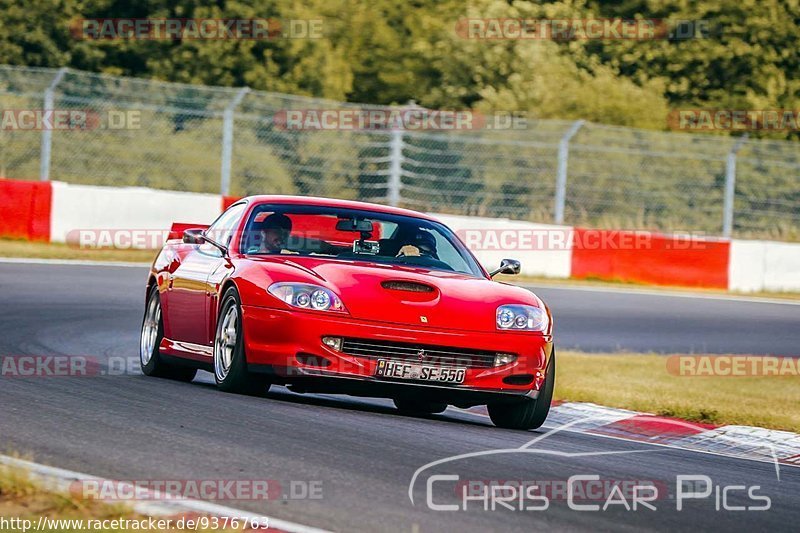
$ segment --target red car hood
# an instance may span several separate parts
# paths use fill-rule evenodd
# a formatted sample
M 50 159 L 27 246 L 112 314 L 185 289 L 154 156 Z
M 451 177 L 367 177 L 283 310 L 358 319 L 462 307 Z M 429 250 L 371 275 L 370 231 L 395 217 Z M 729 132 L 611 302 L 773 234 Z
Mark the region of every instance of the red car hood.
M 323 260 L 311 257 L 293 257 L 289 258 L 264 258 L 264 262 L 269 262 L 271 275 L 275 281 L 301 281 L 325 286 L 338 294 L 351 316 L 361 319 L 437 328 L 488 331 L 496 331 L 496 309 L 499 305 L 513 303 L 540 306 L 540 301 L 530 291 L 514 286 L 452 272 L 432 271 L 410 267 L 361 262 Z M 382 283 L 391 281 L 410 282 L 424 285 L 433 289 L 428 292 L 416 292 L 383 287 Z

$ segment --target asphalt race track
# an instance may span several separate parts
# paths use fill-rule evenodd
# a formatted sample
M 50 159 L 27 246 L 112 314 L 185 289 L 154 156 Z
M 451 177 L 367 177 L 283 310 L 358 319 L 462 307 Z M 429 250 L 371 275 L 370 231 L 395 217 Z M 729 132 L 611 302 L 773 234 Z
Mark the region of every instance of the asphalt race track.
M 279 498 L 269 501 L 224 501 L 226 505 L 336 531 L 403 531 L 668 530 L 791 531 L 800 520 L 800 469 L 718 456 L 575 433 L 556 433 L 530 446 L 535 452 L 495 454 L 452 461 L 423 471 L 413 487 L 414 503 L 409 500 L 409 484 L 416 471 L 432 461 L 470 452 L 516 448 L 544 433 L 500 430 L 478 415 L 451 409 L 442 415 L 420 418 L 401 416 L 384 401 L 296 394 L 279 387 L 262 399 L 230 395 L 215 391 L 209 374 L 200 373 L 194 383 L 184 384 L 144 377 L 134 370 L 87 377 L 0 377 L 0 444 L 4 451 L 19 451 L 42 463 L 118 480 L 275 480 L 281 487 Z M 559 346 L 595 351 L 623 349 L 664 352 L 700 352 L 800 354 L 795 335 L 800 319 L 799 305 L 551 288 L 536 291 L 555 311 Z M 0 264 L 0 355 L 68 355 L 97 357 L 103 365 L 137 361 L 138 334 L 143 308 L 144 269 L 120 267 Z M 602 480 L 648 481 L 662 488 L 654 510 L 641 507 L 634 511 L 617 504 L 604 511 L 576 511 L 555 494 L 546 510 L 483 509 L 483 502 L 469 502 L 469 511 L 433 511 L 425 501 L 430 473 L 458 475 L 460 480 L 521 480 L 562 483 L 574 475 L 599 475 Z M 716 486 L 741 485 L 771 499 L 769 511 L 715 510 L 716 492 L 704 500 L 689 500 L 679 512 L 674 496 L 677 475 L 706 475 Z M 458 503 L 455 481 L 435 482 L 433 503 Z M 733 491 L 725 504 L 742 506 L 763 506 L 742 491 Z M 294 486 L 299 497 L 310 484 L 321 489 L 319 498 L 284 498 Z
M 797 332 L 800 327 L 800 301 L 788 301 L 781 303 L 766 303 L 720 296 L 691 297 L 645 292 L 583 288 L 558 288 L 550 286 L 532 289 L 552 308 L 556 327 L 557 342 L 560 347 L 579 349 L 585 351 L 621 351 L 672 353 L 716 353 L 800 356 L 800 345 Z

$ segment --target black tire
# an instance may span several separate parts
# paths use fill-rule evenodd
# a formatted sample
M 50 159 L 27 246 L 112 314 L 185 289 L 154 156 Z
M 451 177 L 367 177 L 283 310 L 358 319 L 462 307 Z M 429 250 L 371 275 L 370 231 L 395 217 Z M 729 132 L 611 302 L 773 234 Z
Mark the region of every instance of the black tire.
M 169 364 L 165 362 L 158 348 L 163 338 L 163 319 L 161 310 L 160 297 L 157 286 L 153 285 L 148 293 L 140 336 L 140 365 L 143 375 L 164 378 L 185 382 L 191 382 L 196 375 L 197 370 L 194 368 Z
M 546 370 L 544 383 L 537 399 L 525 398 L 518 401 L 493 404 L 487 406 L 488 412 L 493 423 L 498 427 L 509 429 L 519 429 L 524 430 L 537 429 L 543 425 L 549 413 L 554 388 L 555 376 L 555 350 L 553 350 Z
M 244 345 L 244 336 L 240 298 L 235 287 L 230 287 L 224 294 L 220 305 L 214 341 L 214 366 L 213 371 L 217 387 L 222 391 L 231 393 L 260 396 L 266 394 L 270 385 L 268 379 L 264 376 L 252 374 L 248 371 Z M 235 331 L 235 338 L 232 345 L 223 329 L 229 331 L 232 326 Z M 235 316 L 235 323 L 225 322 L 231 313 Z M 229 363 L 223 355 L 223 350 L 231 349 L 229 353 Z
M 448 404 L 440 402 L 432 402 L 409 398 L 395 398 L 393 401 L 398 410 L 405 413 L 418 415 L 421 414 L 436 414 L 441 413 L 446 410 Z

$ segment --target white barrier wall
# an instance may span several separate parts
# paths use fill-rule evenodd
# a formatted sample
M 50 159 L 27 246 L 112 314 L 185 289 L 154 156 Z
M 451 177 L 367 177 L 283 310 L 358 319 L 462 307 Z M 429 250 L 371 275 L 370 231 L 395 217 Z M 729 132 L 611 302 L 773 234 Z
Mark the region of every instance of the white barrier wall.
M 764 288 L 769 291 L 783 291 L 800 292 L 800 244 L 776 242 L 767 242 L 765 257 Z
M 557 278 L 569 278 L 571 273 L 572 247 L 572 227 L 568 226 L 549 225 L 503 219 L 433 214 L 433 216 L 452 229 L 462 238 L 484 267 L 488 270 L 496 268 L 504 258 L 518 259 L 521 263 L 521 271 L 523 275 Z
M 756 241 L 732 240 L 729 264 L 729 290 L 748 292 L 762 291 L 760 290 L 783 292 L 800 292 L 800 244 L 768 241 Z
M 210 224 L 221 212 L 221 199 L 220 195 L 157 190 L 145 188 L 121 188 L 89 186 L 53 182 L 51 225 L 51 241 L 56 242 L 67 242 L 68 234 L 73 241 L 77 231 L 125 230 L 129 231 L 168 230 L 173 222 L 181 222 Z
M 754 292 L 763 290 L 764 276 L 764 257 L 765 241 L 749 241 L 733 240 L 730 247 L 729 266 L 729 280 L 728 285 L 730 290 L 746 292 Z

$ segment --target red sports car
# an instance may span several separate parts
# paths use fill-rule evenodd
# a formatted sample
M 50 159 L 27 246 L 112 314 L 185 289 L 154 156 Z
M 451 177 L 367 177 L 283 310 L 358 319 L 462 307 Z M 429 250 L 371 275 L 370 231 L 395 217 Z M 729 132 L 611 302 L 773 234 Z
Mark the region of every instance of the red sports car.
M 518 274 L 519 262 L 505 259 L 495 271 L 488 273 L 452 231 L 433 218 L 413 211 L 359 202 L 302 197 L 254 196 L 235 202 L 212 225 L 203 227 L 174 224 L 172 233 L 153 264 L 149 275 L 140 347 L 143 374 L 190 381 L 199 369 L 211 371 L 220 390 L 250 394 L 264 393 L 271 384 L 282 384 L 297 392 L 320 392 L 391 398 L 400 410 L 417 413 L 440 413 L 450 404 L 463 408 L 485 404 L 493 422 L 500 427 L 526 429 L 541 427 L 547 417 L 553 392 L 555 367 L 551 315 L 545 304 L 529 290 L 491 280 L 498 273 Z

